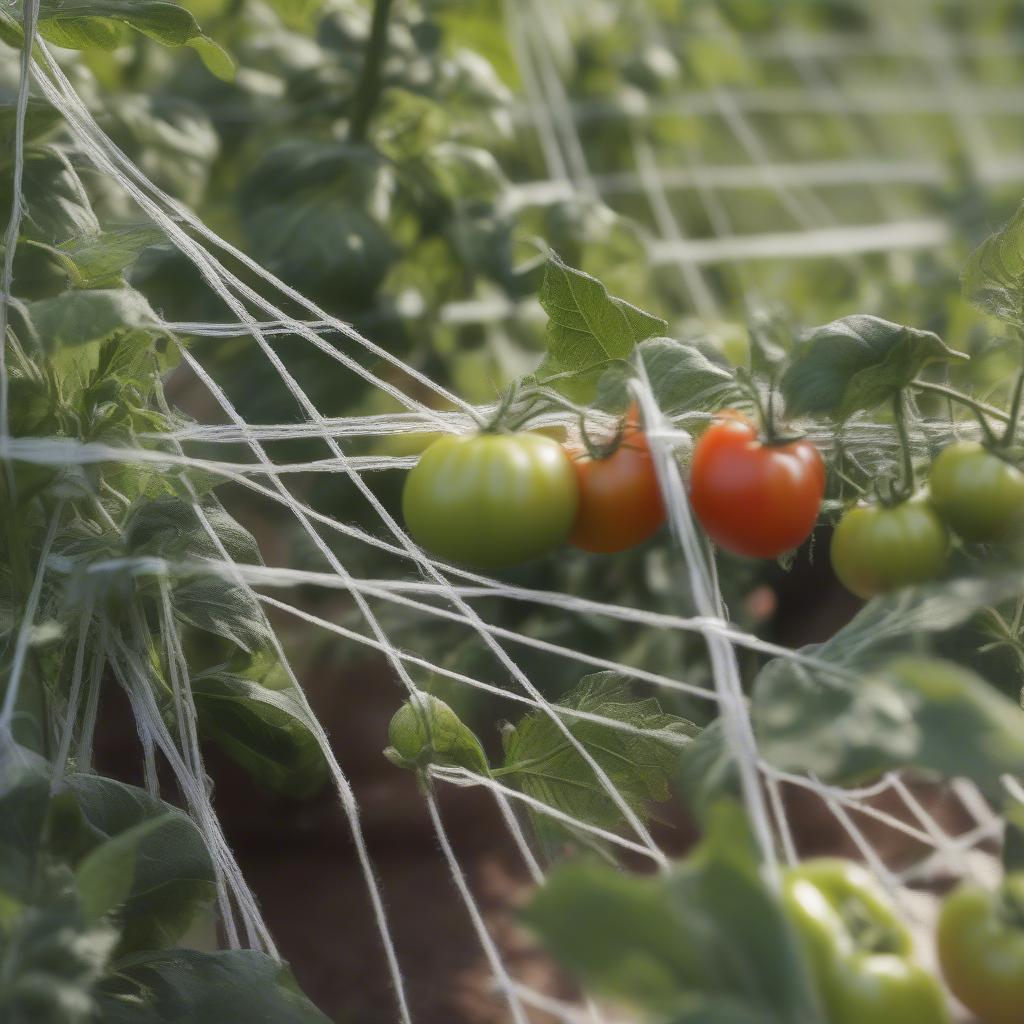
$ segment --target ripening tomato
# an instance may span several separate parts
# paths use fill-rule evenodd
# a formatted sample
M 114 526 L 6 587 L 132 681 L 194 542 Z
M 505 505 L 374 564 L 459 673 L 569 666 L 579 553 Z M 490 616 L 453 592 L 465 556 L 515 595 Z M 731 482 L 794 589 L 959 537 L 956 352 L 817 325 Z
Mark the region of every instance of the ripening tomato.
M 948 529 L 927 500 L 921 495 L 892 507 L 859 505 L 845 513 L 835 530 L 831 544 L 831 561 L 836 574 L 845 587 L 858 596 L 866 599 L 883 592 L 914 584 L 927 582 L 937 577 L 945 566 L 949 545 Z
M 628 417 L 620 445 L 604 458 L 593 458 L 584 450 L 574 448 L 569 451 L 576 472 L 579 492 L 579 507 L 568 542 L 586 551 L 601 553 L 617 552 L 636 546 L 652 535 L 665 520 L 665 512 L 654 463 L 645 435 L 639 428 L 634 409 Z
M 416 541 L 441 558 L 481 568 L 496 568 L 514 565 L 546 553 L 565 541 L 574 522 L 578 503 L 576 475 L 564 448 L 554 439 L 534 433 L 485 433 L 469 436 L 443 436 L 430 445 L 407 476 L 403 494 L 403 513 L 408 530 Z
M 807 439 L 772 446 L 761 441 L 756 427 L 741 414 L 729 410 L 722 412 L 700 438 L 694 451 L 690 477 L 690 493 L 693 510 L 710 538 L 724 549 L 749 557 L 772 558 L 799 545 L 808 537 L 818 517 L 825 486 L 825 467 L 818 449 Z
M 929 477 L 929 488 L 933 505 L 950 527 L 965 540 L 976 542 L 998 542 L 1019 538 L 1024 531 L 1024 472 L 975 442 L 957 442 L 944 449 L 933 462 Z
M 1024 1014 L 1024 874 L 1009 875 L 1000 888 L 993 891 L 971 883 L 964 883 L 944 901 L 937 928 L 938 953 L 943 973 L 954 995 L 985 1024 L 1019 1024 Z

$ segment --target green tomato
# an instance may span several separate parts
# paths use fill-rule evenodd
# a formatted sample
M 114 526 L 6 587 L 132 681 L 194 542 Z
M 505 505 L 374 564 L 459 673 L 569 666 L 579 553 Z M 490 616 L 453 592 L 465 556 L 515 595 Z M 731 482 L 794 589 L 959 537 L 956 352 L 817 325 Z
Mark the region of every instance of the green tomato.
M 783 892 L 784 905 L 800 937 L 831 1024 L 948 1024 L 949 1018 L 939 982 L 914 960 L 912 938 L 877 888 L 871 876 L 859 865 L 839 859 L 824 858 L 808 861 L 786 873 Z
M 576 474 L 564 448 L 552 438 L 532 433 L 508 434 L 484 433 L 472 436 L 444 436 L 431 444 L 407 477 L 403 495 L 403 511 L 407 527 L 414 539 L 438 557 L 481 568 L 497 568 L 518 564 L 548 552 L 566 540 L 575 518 L 578 502 Z
M 860 505 L 850 510 L 842 517 L 833 535 L 830 552 L 833 567 L 840 581 L 853 593 L 866 599 L 883 592 L 935 579 L 945 566 L 949 545 L 948 530 L 929 503 L 920 496 L 893 507 Z
M 1024 1016 L 1024 872 L 1008 876 L 1001 889 L 989 890 L 968 882 L 954 891 L 943 903 L 937 929 L 938 953 L 944 976 L 956 997 L 985 1024 L 1019 1024 Z
M 997 542 L 1018 538 L 1024 530 L 1024 473 L 977 442 L 957 442 L 945 448 L 932 463 L 929 481 L 932 504 L 953 530 L 968 542 Z

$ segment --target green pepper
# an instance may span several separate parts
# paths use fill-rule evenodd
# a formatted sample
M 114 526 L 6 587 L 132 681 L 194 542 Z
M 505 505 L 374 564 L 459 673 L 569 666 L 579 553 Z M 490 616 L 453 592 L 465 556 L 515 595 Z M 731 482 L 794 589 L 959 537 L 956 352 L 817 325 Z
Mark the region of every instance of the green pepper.
M 806 862 L 786 873 L 783 892 L 785 908 L 797 928 L 831 1024 L 948 1024 L 949 1018 L 943 993 L 936 979 L 915 960 L 912 938 L 865 869 L 846 860 L 823 858 Z

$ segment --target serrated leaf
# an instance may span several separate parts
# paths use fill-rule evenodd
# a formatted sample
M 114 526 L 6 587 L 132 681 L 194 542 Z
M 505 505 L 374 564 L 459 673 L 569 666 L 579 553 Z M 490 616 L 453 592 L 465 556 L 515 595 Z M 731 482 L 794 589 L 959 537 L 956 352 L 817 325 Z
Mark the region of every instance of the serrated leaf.
M 590 400 L 601 374 L 613 361 L 627 359 L 641 341 L 664 334 L 667 324 L 662 320 L 610 295 L 601 282 L 582 271 L 570 268 L 553 255 L 548 261 L 539 299 L 549 319 L 546 333 L 547 355 L 535 374 L 538 379 L 579 400 Z
M 972 779 L 990 796 L 999 797 L 1001 775 L 1024 773 L 1024 712 L 979 676 L 955 664 L 935 659 L 905 657 L 893 660 L 865 678 L 851 681 L 817 679 L 801 667 L 775 662 L 760 674 L 754 692 L 752 717 L 761 752 L 773 765 L 788 771 L 812 773 L 829 783 L 854 784 L 898 768 L 918 768 L 949 777 L 962 776 Z
M 979 245 L 968 257 L 961 279 L 962 292 L 969 301 L 981 310 L 1018 327 L 1024 327 L 1024 204 L 1022 204 L 1009 222 Z
M 103 341 L 122 331 L 147 329 L 158 331 L 163 329 L 159 318 L 142 294 L 130 288 L 68 292 L 53 298 L 39 300 L 28 304 L 29 317 L 42 344 L 51 353 L 64 348 L 72 348 Z
M 122 272 L 133 263 L 140 253 L 149 246 L 165 241 L 164 233 L 155 228 L 144 224 L 79 237 L 69 240 L 56 247 L 56 251 L 63 257 L 76 287 L 85 289 L 118 287 L 123 283 Z
M 103 1024 L 222 1024 L 231 1021 L 266 1021 L 275 1024 L 328 1024 L 328 1019 L 301 994 L 287 966 L 265 954 L 249 950 L 236 950 L 205 953 L 184 949 L 175 949 L 160 953 L 144 953 L 119 961 L 117 975 L 101 994 L 99 1000 Z
M 969 357 L 947 347 L 935 333 L 903 326 L 868 315 L 856 315 L 843 318 L 813 330 L 798 347 L 793 359 L 780 382 L 788 416 L 796 417 L 816 413 L 827 414 L 841 422 L 857 411 L 871 409 L 890 398 L 913 379 L 923 367 L 934 361 L 965 359 Z
M 631 877 L 598 865 L 574 864 L 556 868 L 523 916 L 553 954 L 595 992 L 647 1012 L 655 1019 L 694 1024 L 819 1024 L 824 1019 L 806 963 L 781 907 L 761 879 L 749 829 L 738 806 L 725 801 L 714 808 L 705 840 L 667 876 L 652 878 Z
M 193 677 L 192 688 L 202 733 L 212 739 L 257 781 L 271 790 L 301 798 L 312 796 L 322 788 L 327 778 L 327 766 L 318 743 L 307 724 L 307 716 L 290 690 L 272 690 L 226 671 L 212 670 Z
M 660 409 L 669 415 L 686 411 L 716 411 L 739 397 L 740 391 L 730 370 L 713 362 L 696 347 L 667 338 L 652 338 L 641 342 L 638 348 L 656 401 Z M 604 371 L 598 383 L 595 404 L 610 411 L 623 411 L 631 401 L 627 383 L 637 373 L 628 363 L 619 363 Z
M 650 805 L 669 799 L 669 780 L 686 739 L 697 733 L 695 725 L 665 712 L 654 698 L 634 700 L 627 680 L 613 673 L 598 673 L 584 678 L 559 704 L 627 724 L 641 732 L 629 731 L 568 715 L 560 716 L 574 737 L 602 768 L 631 809 L 644 818 Z M 605 828 L 619 827 L 623 815 L 585 760 L 544 712 L 534 712 L 524 717 L 506 743 L 504 770 L 524 793 L 579 820 Z M 566 839 L 565 827 L 538 813 L 534 818 L 539 837 L 549 846 Z

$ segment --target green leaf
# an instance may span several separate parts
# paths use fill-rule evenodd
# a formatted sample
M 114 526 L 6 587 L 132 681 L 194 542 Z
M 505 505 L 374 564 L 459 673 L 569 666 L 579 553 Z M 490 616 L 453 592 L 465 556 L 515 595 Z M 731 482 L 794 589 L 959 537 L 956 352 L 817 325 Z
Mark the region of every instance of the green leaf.
M 327 777 L 327 766 L 317 740 L 307 724 L 307 716 L 293 693 L 286 689 L 272 690 L 227 671 L 213 670 L 192 677 L 192 688 L 202 733 L 212 739 L 259 783 L 271 790 L 301 798 L 315 795 L 323 786 Z
M 760 673 L 754 692 L 752 718 L 762 754 L 776 767 L 792 772 L 813 773 L 828 783 L 855 784 L 897 768 L 918 768 L 947 777 L 963 776 L 973 780 L 994 799 L 1001 794 L 1000 776 L 1024 773 L 1024 712 L 979 676 L 951 662 L 934 659 L 904 657 L 893 660 L 865 679 L 841 680 L 816 678 L 799 666 L 775 662 Z
M 310 27 L 313 22 L 314 17 L 323 5 L 324 0 L 269 0 L 270 4 L 286 24 L 293 28 L 301 29 Z
M 130 288 L 67 292 L 54 298 L 40 300 L 28 304 L 29 317 L 41 342 L 48 352 L 55 352 L 62 348 L 72 348 L 106 340 L 119 332 L 134 329 L 162 330 L 161 321 L 142 294 Z
M 869 315 L 856 315 L 843 318 L 813 330 L 799 346 L 781 382 L 787 414 L 794 417 L 823 412 L 842 422 L 857 410 L 873 408 L 892 396 L 915 377 L 930 362 L 969 358 L 949 348 L 933 333 L 899 325 Z
M 230 56 L 203 32 L 192 14 L 182 6 L 162 0 L 40 0 L 39 31 L 45 40 L 70 49 L 115 49 L 122 41 L 122 26 L 127 26 L 168 47 L 190 46 L 195 48 L 210 71 L 226 81 L 234 77 L 234 64 Z
M 164 233 L 155 228 L 143 224 L 74 238 L 57 246 L 56 252 L 61 256 L 76 287 L 85 289 L 106 288 L 119 288 L 123 283 L 122 272 L 133 263 L 141 252 L 148 247 L 165 241 Z
M 761 879 L 749 829 L 738 806 L 726 801 L 714 808 L 705 839 L 668 877 L 635 878 L 602 866 L 575 863 L 556 869 L 526 911 L 524 917 L 554 956 L 597 993 L 647 1012 L 657 1019 L 698 1024 L 818 1024 L 824 1019 L 798 942 L 778 902 Z
M 477 737 L 459 718 L 449 705 L 429 693 L 421 693 L 419 701 L 408 700 L 393 717 L 389 725 L 389 739 L 391 746 L 385 750 L 385 755 L 398 766 L 413 768 L 433 764 L 462 767 L 471 772 L 486 776 L 490 774 L 487 758 Z
M 271 645 L 271 634 L 259 604 L 252 591 L 240 583 L 217 576 L 198 576 L 175 584 L 172 591 L 174 610 L 178 618 L 201 630 L 220 636 L 248 653 Z
M 51 147 L 30 147 L 26 153 L 23 189 L 26 211 L 22 229 L 22 238 L 50 244 L 58 244 L 70 238 L 99 233 L 100 227 L 80 178 L 65 154 Z M 11 174 L 0 174 L 0 208 L 9 210 L 11 202 Z
M 159 92 L 154 94 L 132 93 L 105 97 L 104 125 L 108 132 L 155 184 L 191 205 L 203 202 L 213 165 L 220 154 L 220 138 L 208 114 L 197 104 L 177 96 Z M 120 202 L 119 189 L 111 197 L 112 202 Z M 198 283 L 202 278 L 196 273 L 193 279 Z
M 196 914 L 208 906 L 214 897 L 214 868 L 198 827 L 181 811 L 135 787 L 94 775 L 73 774 L 65 780 L 68 793 L 74 797 L 73 803 L 62 804 L 59 835 L 64 854 L 76 862 L 83 905 L 93 916 L 118 906 L 117 918 L 123 929 L 119 947 L 122 952 L 171 945 L 188 929 Z M 118 870 L 130 876 L 127 892 L 118 884 Z
M 399 256 L 399 249 L 392 237 L 391 223 L 396 185 L 394 165 L 368 147 L 294 139 L 267 151 L 245 182 L 240 197 L 244 228 L 255 256 L 271 271 L 315 294 L 329 293 L 333 302 L 345 298 L 362 305 L 368 303 Z
M 99 999 L 104 1024 L 223 1024 L 233 1021 L 270 1022 L 274 1024 L 328 1024 L 328 1019 L 301 994 L 287 966 L 264 954 L 248 950 L 240 950 L 203 953 L 182 948 L 159 953 L 143 953 L 119 962 L 116 976 L 111 977 Z
M 705 727 L 695 739 L 683 750 L 675 778 L 676 789 L 691 811 L 700 820 L 705 820 L 710 809 L 724 796 L 740 797 L 740 782 L 735 758 L 729 748 L 726 740 L 722 719 L 718 718 Z
M 401 88 L 392 88 L 386 91 L 373 117 L 373 139 L 376 149 L 389 159 L 398 162 L 424 156 L 449 134 L 449 117 L 443 106 L 435 99 Z
M 670 415 L 687 411 L 710 411 L 719 409 L 739 396 L 740 392 L 733 375 L 728 369 L 713 362 L 696 347 L 667 338 L 652 338 L 641 342 L 638 348 L 659 409 Z M 598 383 L 596 404 L 610 411 L 623 411 L 629 403 L 628 381 L 637 375 L 635 369 L 626 362 L 615 364 L 603 373 Z
M 693 724 L 663 711 L 655 698 L 634 700 L 627 680 L 610 672 L 586 676 L 559 704 L 633 726 L 630 731 L 568 715 L 559 715 L 569 731 L 605 772 L 627 804 L 642 818 L 648 813 L 648 805 L 669 799 L 669 780 L 686 739 L 698 732 Z M 520 791 L 577 819 L 603 828 L 614 828 L 622 822 L 622 814 L 581 754 L 573 747 L 546 713 L 534 712 L 524 717 L 507 739 L 503 774 L 509 774 Z M 551 849 L 566 838 L 565 826 L 541 814 L 533 815 L 538 835 Z
M 586 400 L 593 395 L 599 376 L 613 361 L 626 359 L 640 342 L 665 332 L 667 325 L 664 321 L 610 295 L 602 283 L 584 272 L 568 267 L 553 255 L 547 264 L 539 300 L 549 318 L 546 339 L 548 354 L 536 373 L 538 379 L 579 400 Z
M 61 116 L 47 101 L 34 97 L 29 97 L 26 112 L 24 139 L 27 145 L 48 134 L 61 120 Z M 16 126 L 16 91 L 0 89 L 0 164 L 8 164 L 13 154 Z
M 117 939 L 117 931 L 104 922 L 88 926 L 67 893 L 47 892 L 39 905 L 19 907 L 12 921 L 1 933 L 4 965 L 3 979 L 0 983 L 0 1019 L 9 1024 L 91 1024 L 100 1019 L 97 1015 L 96 988 L 107 967 Z
M 961 282 L 963 295 L 979 309 L 1017 327 L 1024 327 L 1024 204 L 1022 204 L 1009 222 L 979 245 L 969 256 L 964 269 Z
M 25 748 L 12 748 L 0 770 L 0 857 L 0 892 L 23 899 L 31 890 L 46 822 L 49 794 L 49 775 L 46 762 Z
M 193 508 L 192 502 L 173 497 L 140 500 L 130 512 L 124 530 L 124 542 L 127 553 L 138 556 L 153 555 L 172 561 L 180 561 L 206 558 L 221 561 L 223 557 Z M 258 545 L 253 535 L 234 519 L 212 495 L 199 502 L 206 520 L 231 558 L 238 563 L 249 565 L 262 565 L 262 560 Z
M 83 913 L 87 921 L 96 921 L 126 902 L 132 890 L 135 877 L 135 863 L 140 842 L 152 833 L 179 823 L 176 815 L 168 815 L 143 821 L 93 849 L 76 868 L 76 881 Z

